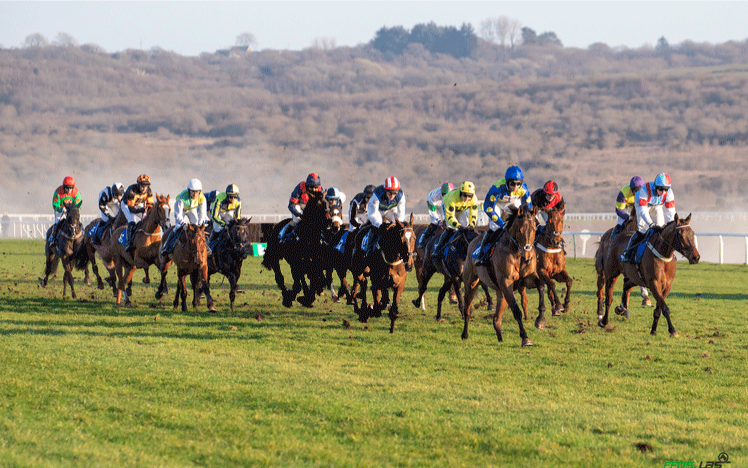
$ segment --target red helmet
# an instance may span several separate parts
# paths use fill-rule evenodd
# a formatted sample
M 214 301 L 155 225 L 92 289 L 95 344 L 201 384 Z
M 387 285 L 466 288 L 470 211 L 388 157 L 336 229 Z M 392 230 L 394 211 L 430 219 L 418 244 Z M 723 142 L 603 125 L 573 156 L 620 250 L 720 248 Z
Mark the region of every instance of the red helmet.
M 400 185 L 399 181 L 396 177 L 392 176 L 389 176 L 385 181 L 384 186 L 385 190 L 391 191 L 395 191 L 400 190 Z
M 64 178 L 63 183 L 62 185 L 65 186 L 74 187 L 75 185 L 75 181 L 73 177 L 72 176 L 68 176 Z
M 320 176 L 316 173 L 310 173 L 307 177 L 305 184 L 306 190 L 317 191 L 321 191 L 321 185 Z
M 552 180 L 549 180 L 544 186 L 544 192 L 549 195 L 556 195 L 558 192 L 558 186 L 556 182 Z

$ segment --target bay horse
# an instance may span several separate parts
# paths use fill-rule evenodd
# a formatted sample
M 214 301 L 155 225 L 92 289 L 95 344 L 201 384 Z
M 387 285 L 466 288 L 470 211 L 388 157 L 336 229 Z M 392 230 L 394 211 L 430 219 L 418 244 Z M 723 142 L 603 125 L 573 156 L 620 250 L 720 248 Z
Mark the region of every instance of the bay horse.
M 53 227 L 48 228 L 45 245 L 45 275 L 43 279 L 39 278 L 42 287 L 47 287 L 49 276 L 55 273 L 60 261 L 64 269 L 63 282 L 63 299 L 67 294 L 67 288 L 69 284 L 73 300 L 77 297 L 75 292 L 72 271 L 74 267 L 79 270 L 85 270 L 85 283 L 90 285 L 90 280 L 87 266 L 88 258 L 84 243 L 83 228 L 78 207 L 73 204 L 66 204 L 66 213 L 64 218 L 60 220 L 57 233 L 58 239 L 54 247 L 50 247 L 49 240 Z
M 243 262 L 251 252 L 251 241 L 250 224 L 251 218 L 231 219 L 222 230 L 208 259 L 208 288 L 210 281 L 210 277 L 216 273 L 221 273 L 229 280 L 230 288 L 230 310 L 234 312 L 235 298 Z
M 436 273 L 444 274 L 444 282 L 438 293 L 437 300 L 437 313 L 435 318 L 437 321 L 441 320 L 442 301 L 447 293 L 461 288 L 462 276 L 470 242 L 479 235 L 473 228 L 466 228 L 462 227 L 454 232 L 442 247 L 447 249 L 446 258 L 441 257 L 437 260 L 432 256 L 433 248 L 439 238 L 440 234 L 436 234 L 429 239 L 423 249 L 424 258 L 420 259 L 421 255 L 417 255 L 416 262 L 421 264 L 420 274 L 416 268 L 418 283 L 418 296 L 412 302 L 414 306 L 425 310 L 425 303 L 424 296 L 431 278 Z M 493 308 L 492 298 L 485 284 L 481 285 L 486 294 L 489 311 Z M 459 304 L 459 310 L 463 310 L 462 295 L 456 295 L 455 302 Z
M 123 293 L 126 307 L 131 305 L 130 297 L 132 293 L 130 287 L 134 273 L 138 268 L 146 270 L 151 265 L 155 264 L 161 273 L 161 284 L 156 295 L 157 299 L 161 297 L 165 291 L 166 285 L 165 278 L 169 263 L 168 259 L 160 258 L 160 247 L 163 234 L 170 228 L 170 197 L 156 194 L 155 203 L 147 208 L 139 229 L 131 240 L 135 250 L 131 253 L 126 251 L 121 241 L 126 226 L 122 226 L 114 232 L 113 239 L 110 243 L 110 253 L 114 262 L 118 280 L 116 296 L 116 304 L 121 305 Z M 125 291 L 125 285 L 129 286 Z
M 351 270 L 356 283 L 354 290 L 360 287 L 360 292 L 353 295 L 354 311 L 358 316 L 360 321 L 365 323 L 369 317 L 380 317 L 388 301 L 388 289 L 393 289 L 393 296 L 389 311 L 390 325 L 390 333 L 394 332 L 395 321 L 398 317 L 398 303 L 404 289 L 407 273 L 413 269 L 413 258 L 415 254 L 416 237 L 412 228 L 413 214 L 411 213 L 409 222 L 405 223 L 398 221 L 384 223 L 377 228 L 373 227 L 370 229 L 379 229 L 379 238 L 370 255 L 367 264 L 365 254 L 361 248 L 361 244 L 367 233 L 362 234 L 358 229 L 355 243 L 356 247 L 351 262 Z M 371 285 L 373 304 L 369 307 L 366 302 L 366 276 L 371 280 Z M 357 297 L 361 299 L 361 306 L 358 305 Z
M 286 307 L 291 307 L 298 293 L 303 290 L 304 295 L 298 298 L 298 302 L 307 308 L 312 306 L 317 294 L 323 291 L 325 287 L 323 254 L 326 240 L 332 224 L 328 203 L 321 192 L 309 192 L 309 197 L 302 214 L 302 218 L 296 227 L 293 235 L 285 243 L 280 243 L 279 232 L 291 221 L 290 217 L 276 224 L 270 232 L 262 262 L 263 267 L 274 272 L 276 284 L 280 288 L 282 295 L 282 304 Z M 280 260 L 285 260 L 290 266 L 293 279 L 293 284 L 291 289 L 286 288 L 280 264 Z
M 678 336 L 670 318 L 670 310 L 665 301 L 670 292 L 677 268 L 674 252 L 679 252 L 692 264 L 697 264 L 701 258 L 695 244 L 695 235 L 690 225 L 691 213 L 686 219 L 681 219 L 676 212 L 673 220 L 661 228 L 657 227 L 651 229 L 646 241 L 646 247 L 639 265 L 627 262 L 619 263 L 618 258 L 627 246 L 631 233 L 622 232 L 613 239 L 605 258 L 605 296 L 606 302 L 605 315 L 599 316 L 598 326 L 607 327 L 614 286 L 620 273 L 624 275 L 624 283 L 621 304 L 615 308 L 616 314 L 628 316 L 628 305 L 631 289 L 637 285 L 647 287 L 656 299 L 651 334 L 656 335 L 657 324 L 661 314 L 665 316 L 668 323 L 668 332 L 674 337 Z
M 162 264 L 173 262 L 177 269 L 177 287 L 173 304 L 174 310 L 178 307 L 181 299 L 181 311 L 187 312 L 186 299 L 187 295 L 186 278 L 189 274 L 193 290 L 193 298 L 192 305 L 194 310 L 197 306 L 201 290 L 205 294 L 207 303 L 208 311 L 214 313 L 216 312 L 210 292 L 208 270 L 208 249 L 205 232 L 206 225 L 187 224 L 183 226 L 182 231 L 173 251 L 168 255 L 169 259 L 165 259 L 160 254 Z M 162 278 L 166 275 L 162 270 Z
M 570 301 L 570 292 L 573 282 L 565 267 L 565 255 L 563 247 L 563 212 L 553 210 L 549 212 L 544 231 L 540 236 L 536 236 L 535 244 L 536 262 L 536 274 L 519 283 L 519 290 L 525 314 L 527 320 L 527 300 L 525 288 L 537 288 L 539 296 L 538 316 L 535 322 L 535 327 L 539 329 L 545 329 L 545 317 L 544 313 L 546 309 L 544 299 L 545 287 L 548 287 L 548 298 L 552 308 L 552 316 L 560 316 L 560 312 L 568 312 Z M 566 290 L 563 305 L 556 290 L 555 282 L 562 282 L 566 284 Z
M 120 211 L 112 222 L 109 224 L 101 235 L 99 244 L 93 244 L 91 240 L 91 235 L 93 235 L 93 230 L 101 221 L 100 217 L 95 219 L 85 227 L 84 232 L 86 249 L 92 270 L 96 277 L 98 289 L 104 289 L 104 285 L 96 262 L 96 253 L 98 253 L 108 273 L 106 281 L 113 290 L 113 297 L 116 297 L 116 272 L 114 262 L 112 256 L 106 257 L 106 253 L 110 248 L 110 244 L 113 238 L 114 231 L 119 227 L 127 223 L 124 213 Z
M 493 317 L 493 323 L 498 341 L 503 342 L 501 328 L 504 309 L 509 305 L 519 326 L 519 332 L 523 346 L 532 346 L 523 324 L 522 313 L 513 295 L 513 287 L 515 282 L 535 273 L 536 259 L 534 245 L 536 230 L 536 222 L 537 206 L 530 210 L 526 206 L 522 206 L 507 221 L 505 232 L 501 234 L 490 255 L 490 262 L 488 266 L 476 266 L 473 254 L 480 245 L 481 237 L 475 238 L 470 244 L 463 272 L 463 282 L 465 286 L 464 308 L 462 312 L 464 323 L 462 339 L 468 339 L 468 327 L 472 314 L 472 304 L 478 285 L 481 281 L 499 293 L 499 302 Z

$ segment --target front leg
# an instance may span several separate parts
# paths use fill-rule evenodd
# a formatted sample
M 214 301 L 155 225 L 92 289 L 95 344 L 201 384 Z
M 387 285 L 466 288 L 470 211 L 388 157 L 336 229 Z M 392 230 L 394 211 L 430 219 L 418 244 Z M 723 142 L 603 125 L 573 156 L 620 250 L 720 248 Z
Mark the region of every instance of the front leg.
M 521 311 L 514 298 L 512 288 L 513 280 L 509 278 L 504 278 L 503 281 L 499 281 L 503 296 L 511 309 L 516 320 L 519 326 L 519 332 L 521 339 L 522 346 L 532 346 L 533 344 L 527 334 L 523 324 L 523 316 Z

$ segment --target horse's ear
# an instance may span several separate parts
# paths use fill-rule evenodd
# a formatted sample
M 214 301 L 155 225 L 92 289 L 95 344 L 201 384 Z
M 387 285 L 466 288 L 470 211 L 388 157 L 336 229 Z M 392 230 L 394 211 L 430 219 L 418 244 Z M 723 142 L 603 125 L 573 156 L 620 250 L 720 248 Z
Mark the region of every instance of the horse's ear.
M 691 217 L 691 213 L 689 213 L 688 217 L 684 220 L 684 224 L 689 224 Z
M 676 213 L 674 217 L 674 220 L 677 226 L 679 223 L 679 217 L 677 213 Z
M 414 215 L 412 211 L 409 220 L 409 226 L 412 227 L 414 222 Z

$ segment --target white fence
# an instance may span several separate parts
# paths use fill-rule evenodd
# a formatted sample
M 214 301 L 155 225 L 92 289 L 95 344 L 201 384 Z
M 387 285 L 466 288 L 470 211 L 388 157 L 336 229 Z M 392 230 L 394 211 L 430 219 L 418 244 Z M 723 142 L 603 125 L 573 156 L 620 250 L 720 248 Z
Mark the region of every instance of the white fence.
M 592 258 L 597 248 L 597 243 L 604 232 L 598 229 L 611 227 L 616 222 L 616 216 L 612 213 L 591 213 L 587 214 L 567 213 L 565 217 L 565 231 L 564 236 L 567 247 L 567 253 L 575 258 Z M 702 261 L 717 263 L 744 263 L 748 266 L 748 233 L 698 232 L 699 228 L 695 226 L 697 247 L 702 255 Z M 43 239 L 54 220 L 53 215 L 25 214 L 5 214 L 0 219 L 0 237 L 19 239 Z M 695 225 L 695 220 L 699 220 L 699 224 L 709 227 L 718 227 L 725 226 L 748 232 L 748 213 L 706 213 L 693 213 L 691 225 Z M 288 214 L 245 214 L 246 218 L 252 216 L 252 221 L 258 223 L 275 223 L 287 218 Z M 418 214 L 413 216 L 416 224 L 426 224 L 430 222 L 428 214 Z M 97 215 L 84 215 L 80 216 L 84 225 L 95 219 Z M 479 218 L 478 225 L 486 226 L 487 222 L 486 214 L 481 212 Z M 347 223 L 347 214 L 343 220 Z

